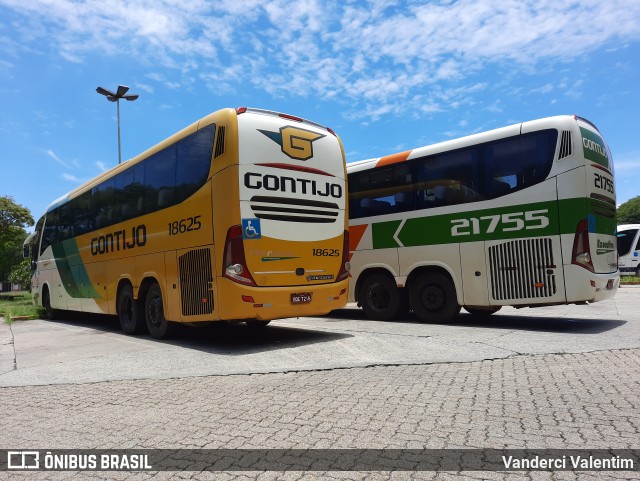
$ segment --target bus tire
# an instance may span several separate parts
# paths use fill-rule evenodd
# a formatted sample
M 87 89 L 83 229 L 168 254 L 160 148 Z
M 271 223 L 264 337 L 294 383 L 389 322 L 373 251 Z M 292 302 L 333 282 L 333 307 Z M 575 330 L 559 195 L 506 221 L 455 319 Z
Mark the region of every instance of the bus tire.
M 476 308 L 472 307 L 464 306 L 464 309 L 475 318 L 485 318 L 499 311 L 502 306 L 498 306 L 487 308 Z
M 366 314 L 371 319 L 383 321 L 388 321 L 406 316 L 409 309 L 408 297 L 405 289 L 399 289 L 393 279 L 388 275 L 379 273 L 375 273 L 368 276 L 363 280 L 359 290 L 358 300 Z
M 639 264 L 636 269 L 635 274 L 636 276 L 640 277 L 640 264 Z
M 450 321 L 458 315 L 461 307 L 457 302 L 455 286 L 449 276 L 436 272 L 423 274 L 411 285 L 411 305 L 415 313 L 421 321 L 430 322 L 446 322 Z
M 157 283 L 153 283 L 148 291 L 145 300 L 145 313 L 147 327 L 151 336 L 157 339 L 164 339 L 169 338 L 174 334 L 175 328 L 174 323 L 166 320 L 164 313 L 162 294 L 160 287 Z
M 51 307 L 50 297 L 50 293 L 48 288 L 46 285 L 43 290 L 42 297 L 42 305 L 44 309 L 44 317 L 48 320 L 55 320 L 58 316 L 58 311 Z
M 252 328 L 262 328 L 267 326 L 271 321 L 269 320 L 264 320 L 250 319 L 252 320 L 248 320 L 244 321 L 246 325 Z
M 126 284 L 119 291 L 117 299 L 117 311 L 122 331 L 127 335 L 140 334 L 144 329 L 145 325 L 144 320 L 140 314 L 138 309 L 137 302 L 134 298 L 132 285 Z

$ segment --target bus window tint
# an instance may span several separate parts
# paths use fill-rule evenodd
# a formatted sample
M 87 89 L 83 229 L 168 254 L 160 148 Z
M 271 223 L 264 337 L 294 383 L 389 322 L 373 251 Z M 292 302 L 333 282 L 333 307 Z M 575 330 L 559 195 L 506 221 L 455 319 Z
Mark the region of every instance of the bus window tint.
M 110 225 L 113 223 L 114 201 L 114 190 L 115 182 L 113 178 L 111 178 L 96 187 L 92 191 L 92 204 L 94 215 L 94 222 L 95 228 L 99 229 Z
M 202 129 L 188 137 L 178 143 L 177 152 L 176 195 L 176 201 L 179 202 L 187 198 L 203 185 L 207 179 L 210 169 L 214 135 L 215 131 L 215 125 L 211 125 Z
M 416 171 L 418 198 L 418 208 L 422 209 L 426 208 L 459 204 L 483 200 L 480 190 L 480 180 L 479 165 L 477 159 L 477 151 L 473 149 L 467 149 L 416 159 Z
M 352 174 L 349 178 L 349 187 L 350 191 L 349 200 L 350 217 L 355 218 L 392 213 L 409 211 L 415 209 L 415 196 L 413 191 L 412 168 L 413 163 L 405 162 L 365 172 Z
M 487 198 L 496 198 L 541 182 L 545 179 L 551 168 L 557 140 L 557 130 L 549 129 L 485 144 L 482 150 L 482 157 L 484 169 L 484 192 Z
M 94 219 L 91 210 L 91 192 L 89 191 L 70 201 L 74 213 L 75 223 L 75 235 L 81 235 L 91 231 L 93 228 Z
M 140 163 L 124 171 L 48 213 L 41 246 L 41 253 L 50 245 L 80 235 L 140 216 L 182 202 L 202 186 L 207 179 L 210 167 L 215 126 L 211 125 L 204 128 L 179 142 L 166 148 Z
M 630 229 L 628 230 L 624 230 L 617 233 L 617 248 L 619 256 L 623 256 L 628 255 L 631 250 L 634 240 L 638 230 L 636 229 Z M 636 249 L 640 248 L 640 238 L 639 240 Z
M 147 189 L 145 201 L 146 207 L 144 212 L 151 212 L 171 206 L 174 202 L 175 188 L 176 154 L 176 146 L 173 145 L 155 154 L 144 162 L 145 168 L 145 182 Z
M 70 203 L 62 205 L 58 210 L 58 215 L 56 223 L 57 231 L 56 238 L 56 242 L 61 242 L 68 239 L 74 237 L 73 227 L 74 225 L 74 218 Z
M 43 238 L 42 240 L 40 254 L 43 254 L 44 250 L 49 246 L 56 242 L 57 216 L 58 218 L 56 210 L 51 212 L 47 213 L 43 233 Z

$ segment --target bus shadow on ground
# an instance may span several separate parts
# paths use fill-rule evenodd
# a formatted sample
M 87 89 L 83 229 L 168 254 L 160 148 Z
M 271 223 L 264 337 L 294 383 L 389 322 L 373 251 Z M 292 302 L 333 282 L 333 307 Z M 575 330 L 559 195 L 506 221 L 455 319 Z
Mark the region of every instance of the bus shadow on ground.
M 408 316 L 390 321 L 380 321 L 370 320 L 362 309 L 336 309 L 322 318 L 330 322 L 354 320 L 388 324 L 392 323 L 429 325 L 459 327 L 472 327 L 494 329 L 514 330 L 576 334 L 598 334 L 614 330 L 626 324 L 627 321 L 617 319 L 556 317 L 528 315 L 512 315 L 500 312 L 483 318 L 476 317 L 462 310 L 456 318 L 448 322 L 429 323 L 422 321 L 411 312 Z
M 147 332 L 136 336 L 127 336 L 121 331 L 118 318 L 114 316 L 74 312 L 62 312 L 53 323 L 94 329 L 99 331 L 118 334 L 124 337 L 178 346 L 216 354 L 239 355 L 293 348 L 320 343 L 324 343 L 352 337 L 352 334 L 328 332 L 324 330 L 314 330 L 306 326 L 295 327 L 283 326 L 278 325 L 278 320 L 272 321 L 268 326 L 260 327 L 251 327 L 242 322 L 213 322 L 209 325 L 193 326 L 177 323 L 175 333 L 171 338 L 161 340 L 152 338 Z

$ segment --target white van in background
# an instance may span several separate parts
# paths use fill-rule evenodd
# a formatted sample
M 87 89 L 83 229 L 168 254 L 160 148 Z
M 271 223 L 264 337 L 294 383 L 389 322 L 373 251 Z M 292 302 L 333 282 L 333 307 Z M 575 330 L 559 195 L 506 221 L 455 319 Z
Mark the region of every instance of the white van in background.
M 640 224 L 628 224 L 617 226 L 617 246 L 619 258 L 618 262 L 620 273 L 623 274 L 640 276 Z

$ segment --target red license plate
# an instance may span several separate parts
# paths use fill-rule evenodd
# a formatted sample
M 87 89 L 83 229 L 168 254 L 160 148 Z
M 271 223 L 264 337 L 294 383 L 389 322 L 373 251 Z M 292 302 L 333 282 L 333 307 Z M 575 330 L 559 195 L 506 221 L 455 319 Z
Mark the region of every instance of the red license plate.
M 299 304 L 310 303 L 312 299 L 312 294 L 310 293 L 294 293 L 290 294 L 291 304 Z

